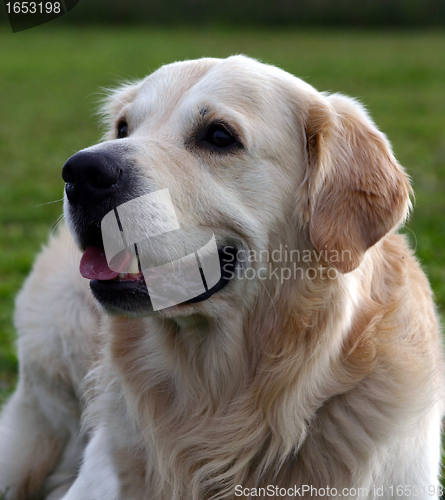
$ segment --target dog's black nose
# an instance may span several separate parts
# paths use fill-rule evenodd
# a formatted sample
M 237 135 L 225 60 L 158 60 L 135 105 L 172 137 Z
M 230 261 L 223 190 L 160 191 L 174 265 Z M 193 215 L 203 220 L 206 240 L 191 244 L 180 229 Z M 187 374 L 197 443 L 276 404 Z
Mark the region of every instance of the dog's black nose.
M 104 153 L 85 152 L 77 153 L 68 159 L 62 170 L 62 175 L 63 179 L 66 183 L 65 189 L 68 199 L 72 203 L 83 203 L 94 204 L 114 194 L 121 178 L 122 169 L 118 161 L 111 155 Z

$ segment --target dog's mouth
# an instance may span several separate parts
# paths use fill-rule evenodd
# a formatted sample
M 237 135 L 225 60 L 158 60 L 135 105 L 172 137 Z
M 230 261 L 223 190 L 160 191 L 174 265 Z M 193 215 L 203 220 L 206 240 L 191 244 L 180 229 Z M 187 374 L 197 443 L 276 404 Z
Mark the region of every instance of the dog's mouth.
M 134 255 L 129 252 L 125 253 L 117 264 L 113 266 L 113 270 L 109 267 L 103 247 L 90 245 L 86 248 L 80 261 L 80 271 L 83 277 L 90 280 L 90 287 L 95 298 L 106 308 L 117 312 L 121 311 L 131 313 L 149 312 L 153 310 L 152 303 L 137 253 Z M 237 263 L 237 247 L 233 245 L 218 246 L 218 252 L 221 275 L 219 281 L 212 287 L 208 289 L 204 278 L 205 292 L 181 303 L 183 304 L 191 304 L 205 301 L 226 287 L 235 275 Z M 205 275 L 200 267 L 201 278 Z

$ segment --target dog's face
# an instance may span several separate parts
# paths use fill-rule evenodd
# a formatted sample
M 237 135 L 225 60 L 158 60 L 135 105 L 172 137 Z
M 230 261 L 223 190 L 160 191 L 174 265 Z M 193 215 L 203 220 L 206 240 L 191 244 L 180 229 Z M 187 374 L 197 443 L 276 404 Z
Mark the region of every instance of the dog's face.
M 104 308 L 122 313 L 146 314 L 152 311 L 151 300 L 137 259 L 119 273 L 112 273 L 103 259 L 102 219 L 122 204 L 151 193 L 167 189 L 180 227 L 198 241 L 202 234 L 215 235 L 221 270 L 217 284 L 192 299 L 161 311 L 162 315 L 221 314 L 229 307 L 251 304 L 260 288 L 265 286 L 272 290 L 281 285 L 262 273 L 273 250 L 280 248 L 314 251 L 323 254 L 322 262 L 345 274 L 359 265 L 366 250 L 403 219 L 407 209 L 409 187 L 403 172 L 394 159 L 384 136 L 377 131 L 361 107 L 351 100 L 338 96 L 324 96 L 305 83 L 282 71 L 241 56 L 224 60 L 206 59 L 177 63 L 163 67 L 142 81 L 119 89 L 110 96 L 105 109 L 108 131 L 105 141 L 76 154 L 64 165 L 65 195 L 65 216 L 78 245 L 85 252 L 81 264 L 85 276 L 91 278 L 91 289 Z M 153 258 L 154 263 L 175 252 L 165 246 Z M 137 211 L 131 213 L 136 220 L 148 216 Z M 248 279 L 239 278 L 247 268 L 252 268 Z

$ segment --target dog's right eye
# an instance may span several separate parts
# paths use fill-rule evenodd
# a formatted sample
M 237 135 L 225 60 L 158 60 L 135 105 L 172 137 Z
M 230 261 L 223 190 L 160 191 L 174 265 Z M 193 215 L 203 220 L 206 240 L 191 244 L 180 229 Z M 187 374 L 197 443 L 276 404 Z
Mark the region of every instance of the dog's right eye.
M 123 121 L 119 121 L 117 125 L 117 136 L 119 139 L 124 138 L 126 138 L 128 133 L 128 126 L 126 122 L 122 120 Z

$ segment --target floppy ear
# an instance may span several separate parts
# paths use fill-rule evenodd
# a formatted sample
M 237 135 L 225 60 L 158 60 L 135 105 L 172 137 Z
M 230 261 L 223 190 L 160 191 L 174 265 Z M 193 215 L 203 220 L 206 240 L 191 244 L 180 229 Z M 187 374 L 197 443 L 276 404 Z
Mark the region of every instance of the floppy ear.
M 360 104 L 349 98 L 335 94 L 327 97 L 321 96 L 310 105 L 306 123 L 308 162 L 309 198 L 309 234 L 313 245 L 329 263 L 343 273 L 351 272 L 359 265 L 366 250 L 376 243 L 387 233 L 405 219 L 410 205 L 409 196 L 411 189 L 406 175 L 394 157 L 389 144 L 384 135 L 379 132 Z

